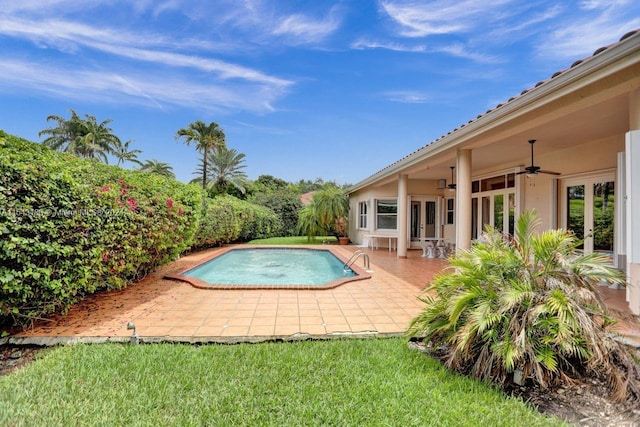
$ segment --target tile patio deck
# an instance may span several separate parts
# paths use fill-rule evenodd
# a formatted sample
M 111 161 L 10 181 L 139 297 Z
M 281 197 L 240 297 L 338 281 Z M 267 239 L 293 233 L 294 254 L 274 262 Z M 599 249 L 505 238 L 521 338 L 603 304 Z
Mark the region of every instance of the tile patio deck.
M 93 295 L 74 307 L 64 316 L 57 316 L 30 329 L 3 339 L 8 343 L 50 345 L 73 342 L 91 342 L 128 341 L 132 333 L 126 326 L 132 321 L 142 342 L 168 341 L 201 343 L 210 342 L 254 342 L 278 339 L 287 340 L 344 336 L 393 336 L 402 334 L 410 321 L 421 310 L 422 304 L 416 297 L 434 274 L 447 265 L 445 260 L 421 258 L 422 251 L 409 251 L 407 259 L 398 259 L 395 252 L 365 249 L 371 260 L 372 278 L 348 283 L 333 289 L 319 290 L 292 290 L 278 289 L 256 290 L 228 290 L 198 289 L 186 283 L 164 279 L 164 275 L 182 271 L 209 258 L 220 249 L 212 249 L 186 256 L 159 269 L 139 282 L 123 290 Z M 333 246 L 334 251 L 347 260 L 357 248 L 353 246 Z M 607 289 L 605 297 L 618 304 L 624 300 L 624 290 L 619 291 Z M 636 323 L 621 331 L 640 337 L 640 328 Z

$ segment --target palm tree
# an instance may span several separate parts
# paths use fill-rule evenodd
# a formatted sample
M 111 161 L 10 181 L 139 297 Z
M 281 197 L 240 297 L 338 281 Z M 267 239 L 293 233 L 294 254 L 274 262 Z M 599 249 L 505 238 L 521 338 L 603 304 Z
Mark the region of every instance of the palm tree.
M 310 239 L 315 236 L 320 235 L 334 235 L 337 237 L 342 237 L 346 236 L 348 227 L 347 221 L 349 208 L 349 202 L 344 191 L 337 187 L 333 186 L 327 186 L 327 187 L 315 193 L 309 205 L 305 206 L 299 213 L 298 232 L 302 234 L 306 234 Z
M 114 148 L 113 153 L 116 157 L 118 161 L 117 165 L 120 166 L 120 164 L 128 161 L 142 166 L 142 162 L 138 161 L 137 155 L 142 153 L 142 151 L 138 149 L 129 150 L 129 145 L 132 141 L 130 140 L 124 143 L 124 144 L 119 140 Z
M 139 169 L 140 171 L 158 174 L 170 178 L 175 179 L 172 166 L 167 163 L 153 159 L 151 160 L 147 160 L 143 163 Z
M 39 132 L 39 136 L 46 135 L 50 135 L 42 143 L 54 149 L 71 153 L 83 158 L 97 158 L 107 163 L 107 154 L 113 153 L 115 148 L 120 142 L 119 138 L 112 133 L 112 129 L 107 126 L 112 120 L 108 119 L 98 123 L 96 117 L 91 115 L 85 114 L 85 119 L 81 119 L 75 111 L 71 109 L 71 118 L 67 120 L 60 116 L 54 115 L 47 116 L 47 121 L 53 121 L 57 122 L 57 126 L 44 129 Z
M 196 150 L 203 154 L 202 161 L 204 166 L 201 168 L 202 178 L 202 188 L 206 188 L 208 180 L 207 180 L 209 153 L 213 150 L 217 148 L 226 146 L 226 139 L 224 131 L 217 123 L 213 122 L 207 125 L 202 121 L 198 120 L 193 122 L 186 128 L 178 130 L 175 136 L 176 140 L 183 138 L 186 145 L 190 145 L 191 141 L 196 143 Z
M 448 367 L 500 384 L 509 384 L 515 371 L 543 388 L 552 384 L 570 380 L 572 374 L 583 372 L 606 377 L 617 399 L 623 400 L 629 395 L 640 397 L 640 369 L 627 349 L 612 337 L 607 328 L 615 321 L 597 290 L 598 284 L 624 284 L 626 279 L 623 273 L 609 265 L 606 257 L 596 253 L 586 254 L 577 251 L 581 241 L 567 230 L 548 230 L 535 235 L 534 230 L 540 223 L 534 210 L 522 214 L 518 220 L 514 236 L 505 236 L 498 230 L 488 226 L 481 241 L 474 242 L 470 250 L 460 251 L 448 260 L 452 268 L 438 275 L 419 298 L 427 305 L 410 325 L 407 336 L 422 336 L 435 348 L 447 348 L 446 363 Z
M 219 146 L 210 152 L 208 156 L 208 162 L 205 162 L 204 156 L 201 160 L 201 164 L 195 174 L 203 173 L 206 168 L 210 177 L 207 183 L 207 187 L 215 188 L 221 193 L 226 193 L 229 185 L 233 186 L 243 194 L 246 192 L 247 176 L 243 169 L 247 166 L 244 164 L 245 154 L 239 153 L 234 149 L 229 149 L 225 146 Z

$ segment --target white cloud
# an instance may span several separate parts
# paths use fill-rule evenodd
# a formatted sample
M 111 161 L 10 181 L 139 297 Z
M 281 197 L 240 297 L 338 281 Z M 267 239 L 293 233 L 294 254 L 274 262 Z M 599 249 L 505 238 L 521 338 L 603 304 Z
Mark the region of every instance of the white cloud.
M 34 90 L 39 94 L 56 98 L 100 102 L 109 102 L 115 104 L 133 103 L 152 108 L 164 108 L 168 106 L 186 107 L 211 111 L 234 110 L 244 110 L 258 112 L 273 111 L 272 103 L 283 94 L 283 88 L 257 84 L 240 84 L 196 82 L 192 79 L 158 74 L 147 74 L 143 72 L 126 74 L 121 72 L 86 70 L 39 64 L 35 67 L 33 63 L 7 59 L 0 68 L 0 86 L 6 90 L 24 93 L 25 89 Z
M 428 94 L 415 91 L 403 91 L 388 91 L 383 94 L 389 101 L 403 103 L 418 104 L 422 104 L 430 102 L 431 98 Z
M 339 27 L 340 21 L 336 16 L 335 10 L 332 10 L 324 19 L 313 19 L 307 16 L 300 14 L 294 14 L 282 18 L 272 30 L 272 34 L 279 36 L 293 36 L 290 40 L 290 44 L 316 43 L 321 41 L 336 31 Z
M 383 49 L 402 52 L 425 52 L 426 50 L 425 45 L 408 46 L 400 43 L 392 42 L 382 42 L 374 41 L 363 39 L 359 39 L 351 44 L 351 48 L 358 50 L 371 49 Z
M 439 34 L 466 33 L 495 16 L 495 11 L 512 0 L 496 0 L 489 2 L 481 2 L 474 0 L 464 0 L 460 1 L 452 0 L 420 1 L 416 0 L 412 1 L 384 0 L 379 3 L 386 14 L 400 26 L 400 35 L 407 37 L 422 37 Z
M 577 59 L 582 56 L 591 55 L 596 49 L 613 43 L 619 40 L 622 35 L 629 31 L 640 27 L 640 19 L 637 5 L 635 13 L 630 13 L 627 2 L 623 1 L 600 1 L 592 0 L 587 2 L 583 2 L 583 6 L 588 13 L 573 18 L 570 25 L 566 22 L 559 22 L 553 30 L 543 34 L 536 48 L 538 54 L 545 57 L 552 57 L 564 59 Z

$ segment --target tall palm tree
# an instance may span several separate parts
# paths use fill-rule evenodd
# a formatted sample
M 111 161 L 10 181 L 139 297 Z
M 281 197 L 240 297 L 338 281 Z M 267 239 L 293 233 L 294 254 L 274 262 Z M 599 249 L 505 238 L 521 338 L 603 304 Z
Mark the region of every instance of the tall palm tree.
M 140 171 L 158 174 L 170 178 L 175 179 L 175 175 L 173 172 L 173 167 L 167 163 L 163 162 L 153 159 L 144 161 L 139 169 Z
M 57 122 L 57 126 L 44 129 L 39 132 L 39 136 L 46 135 L 50 135 L 42 143 L 54 149 L 71 153 L 83 158 L 97 158 L 107 163 L 107 154 L 113 153 L 116 146 L 121 142 L 108 125 L 113 120 L 107 119 L 99 123 L 95 116 L 85 114 L 85 119 L 81 119 L 75 111 L 71 109 L 71 118 L 67 120 L 60 116 L 54 115 L 47 116 L 47 121 L 53 121 Z
M 209 161 L 205 161 L 204 155 L 201 160 L 201 164 L 197 170 L 196 174 L 204 173 L 205 169 L 210 177 L 207 183 L 208 187 L 217 187 L 221 193 L 225 193 L 230 184 L 244 194 L 246 190 L 247 180 L 247 175 L 243 170 L 246 166 L 244 163 L 245 153 L 239 153 L 234 149 L 229 149 L 225 146 L 219 146 L 210 152 L 207 157 Z
M 189 146 L 192 141 L 196 143 L 196 150 L 203 154 L 203 166 L 201 170 L 202 174 L 202 185 L 205 190 L 208 181 L 207 178 L 209 153 L 219 147 L 226 147 L 226 139 L 224 131 L 217 123 L 213 122 L 207 125 L 201 120 L 194 121 L 186 128 L 181 129 L 176 132 L 175 139 L 184 138 L 184 143 Z
M 118 161 L 117 165 L 120 166 L 120 164 L 128 161 L 142 166 L 142 162 L 138 160 L 137 156 L 143 152 L 138 149 L 129 150 L 129 144 L 133 141 L 129 140 L 123 144 L 119 140 L 114 148 L 113 153 L 116 157 Z

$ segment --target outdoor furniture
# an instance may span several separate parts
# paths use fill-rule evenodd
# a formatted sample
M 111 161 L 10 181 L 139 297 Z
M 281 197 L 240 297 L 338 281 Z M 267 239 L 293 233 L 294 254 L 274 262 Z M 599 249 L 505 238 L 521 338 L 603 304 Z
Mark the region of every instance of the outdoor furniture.
M 422 257 L 431 258 L 441 257 L 441 250 L 443 243 L 444 239 L 440 237 L 427 237 L 425 238 L 417 238 L 420 242 L 423 249 Z
M 393 235 L 383 234 L 368 234 L 363 236 L 365 237 L 363 238 L 368 239 L 368 247 L 372 249 L 379 249 L 379 239 L 388 239 L 388 245 L 389 251 L 393 250 L 397 250 L 397 236 Z

